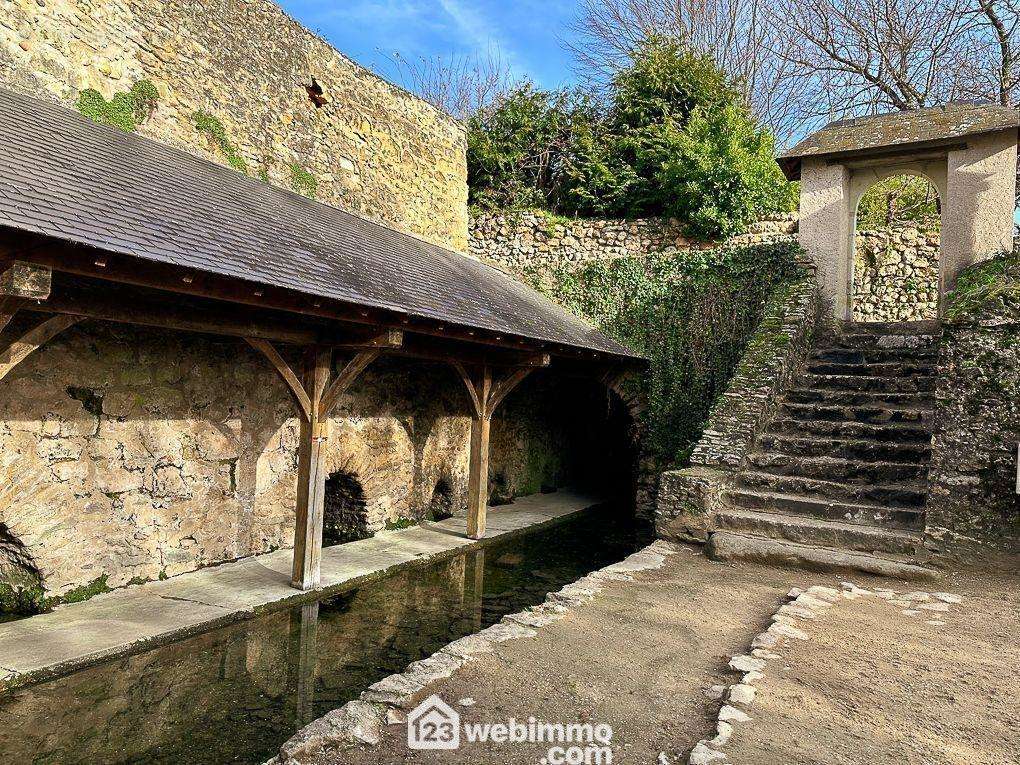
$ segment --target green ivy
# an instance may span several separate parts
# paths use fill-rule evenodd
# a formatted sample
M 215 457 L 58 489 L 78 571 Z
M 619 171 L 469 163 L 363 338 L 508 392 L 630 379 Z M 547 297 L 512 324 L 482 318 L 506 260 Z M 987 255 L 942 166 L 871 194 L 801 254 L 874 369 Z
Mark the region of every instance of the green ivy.
M 291 185 L 293 190 L 308 197 L 314 198 L 318 187 L 318 182 L 314 175 L 296 163 L 290 163 L 291 179 Z
M 713 403 L 726 388 L 773 294 L 802 276 L 794 258 L 801 250 L 794 243 L 775 243 L 598 261 L 573 269 L 568 265 L 524 275 L 540 291 L 648 357 L 651 362 L 641 383 L 646 399 L 646 449 L 662 467 L 683 465 L 701 433 Z
M 973 265 L 961 271 L 958 276 L 955 288 L 948 297 L 945 318 L 950 321 L 964 320 L 986 309 L 998 308 L 1007 313 L 1020 317 L 1020 253 L 1013 252 L 1001 254 L 991 259 Z
M 84 116 L 96 122 L 118 128 L 127 132 L 132 132 L 149 118 L 158 104 L 159 94 L 155 85 L 150 80 L 144 79 L 134 84 L 129 91 L 117 93 L 108 101 L 96 89 L 86 89 L 80 92 L 76 105 L 77 110 Z
M 229 166 L 242 173 L 247 173 L 247 163 L 234 144 L 228 137 L 223 123 L 216 117 L 207 111 L 200 110 L 193 113 L 192 120 L 197 131 L 206 135 L 227 159 Z

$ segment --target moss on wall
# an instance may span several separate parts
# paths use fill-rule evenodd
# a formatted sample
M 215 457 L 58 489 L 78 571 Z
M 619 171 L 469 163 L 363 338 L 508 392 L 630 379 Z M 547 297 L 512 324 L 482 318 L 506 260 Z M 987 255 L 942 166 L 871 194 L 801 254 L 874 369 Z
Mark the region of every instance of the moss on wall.
M 127 132 L 134 132 L 139 125 L 146 121 L 158 105 L 159 93 L 155 85 L 150 80 L 144 79 L 135 83 L 129 91 L 116 93 L 109 101 L 96 89 L 86 89 L 81 91 L 75 105 L 81 114 L 96 122 L 118 128 Z
M 247 161 L 241 156 L 237 147 L 230 139 L 222 122 L 208 111 L 200 110 L 193 113 L 192 118 L 195 128 L 198 132 L 204 134 L 226 159 L 229 166 L 242 173 L 247 173 Z

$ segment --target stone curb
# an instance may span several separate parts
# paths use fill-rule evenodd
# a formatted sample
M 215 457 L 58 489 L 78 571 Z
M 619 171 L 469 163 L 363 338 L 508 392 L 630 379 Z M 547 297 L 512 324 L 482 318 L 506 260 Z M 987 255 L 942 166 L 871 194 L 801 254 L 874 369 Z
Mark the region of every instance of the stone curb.
M 756 684 L 764 677 L 770 661 L 781 658 L 778 652 L 792 640 L 809 641 L 811 635 L 804 629 L 841 602 L 867 596 L 884 600 L 907 616 L 915 616 L 925 613 L 933 615 L 947 612 L 951 606 L 962 603 L 963 597 L 951 593 L 915 591 L 901 595 L 894 590 L 877 588 L 873 591 L 860 588 L 851 582 L 843 582 L 840 590 L 819 585 L 813 586 L 804 591 L 794 588 L 772 617 L 770 626 L 751 641 L 750 653 L 733 656 L 727 666 L 743 676 L 729 687 L 715 686 L 705 691 L 710 697 L 723 699 L 723 703 L 717 717 L 715 737 L 698 741 L 687 759 L 688 765 L 730 765 L 724 749 L 734 734 L 736 725 L 751 722 L 752 718 L 748 713 L 756 698 Z M 930 625 L 941 626 L 945 622 L 935 619 L 927 621 Z
M 403 673 L 391 675 L 373 684 L 356 699 L 305 726 L 281 746 L 279 755 L 264 765 L 307 765 L 327 750 L 353 744 L 375 745 L 379 743 L 385 725 L 404 723 L 407 711 L 413 707 L 413 698 L 431 684 L 448 677 L 478 656 L 491 652 L 495 644 L 515 639 L 536 637 L 539 629 L 566 616 L 571 610 L 594 598 L 610 581 L 633 581 L 633 573 L 661 568 L 669 556 L 677 553 L 678 549 L 669 542 L 658 540 L 621 561 L 598 570 L 547 595 L 545 602 L 517 613 L 504 616 L 501 621 L 478 632 L 455 640 L 427 658 L 411 663 Z

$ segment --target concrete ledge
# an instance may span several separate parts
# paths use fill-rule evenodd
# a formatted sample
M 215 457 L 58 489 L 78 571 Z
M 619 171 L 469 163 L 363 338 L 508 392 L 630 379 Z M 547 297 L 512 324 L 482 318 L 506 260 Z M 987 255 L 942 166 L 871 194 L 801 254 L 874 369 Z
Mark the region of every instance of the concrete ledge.
M 489 509 L 486 537 L 477 541 L 466 538 L 466 520 L 462 516 L 397 531 L 384 531 L 371 538 L 322 550 L 322 587 L 316 591 L 300 592 L 290 586 L 291 550 L 282 550 L 108 593 L 84 602 L 62 606 L 48 613 L 0 625 L 0 692 L 65 674 L 99 662 L 134 653 L 264 613 L 352 589 L 406 567 L 425 565 L 489 544 L 566 521 L 601 501 L 598 497 L 566 491 L 520 498 L 510 505 Z

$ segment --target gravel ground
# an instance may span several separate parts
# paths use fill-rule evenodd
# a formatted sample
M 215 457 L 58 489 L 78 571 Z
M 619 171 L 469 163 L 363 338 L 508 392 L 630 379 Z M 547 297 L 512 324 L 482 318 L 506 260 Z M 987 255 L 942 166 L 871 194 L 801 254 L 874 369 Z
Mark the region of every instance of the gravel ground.
M 417 697 L 435 693 L 458 708 L 464 722 L 500 722 L 511 718 L 613 725 L 614 763 L 683 763 L 698 740 L 712 737 L 720 702 L 705 694 L 711 686 L 737 682 L 727 665 L 731 655 L 747 652 L 751 639 L 765 628 L 791 588 L 822 584 L 839 587 L 840 577 L 750 564 L 717 564 L 684 547 L 659 570 L 638 574 L 635 582 L 611 582 L 595 600 L 572 609 L 568 617 L 540 629 L 537 637 L 504 642 Z M 734 765 L 792 765 L 802 763 L 925 763 L 1013 763 L 1020 746 L 1010 722 L 1016 711 L 1018 604 L 1015 560 L 1001 562 L 1001 569 L 950 576 L 934 588 L 963 594 L 966 600 L 949 614 L 908 617 L 886 602 L 852 601 L 826 615 L 817 638 L 788 648 L 790 671 L 762 681 L 761 698 L 750 708 L 754 721 L 741 727 L 727 751 Z M 387 725 L 380 743 L 321 755 L 317 763 L 540 763 L 548 748 L 539 744 L 463 743 L 456 751 L 424 752 L 407 749 L 405 724 Z M 892 580 L 855 578 L 860 587 L 888 587 L 905 593 L 917 586 Z M 926 624 L 929 620 L 945 620 L 944 628 Z
M 841 602 L 824 616 L 802 626 L 811 639 L 790 642 L 758 685 L 750 722 L 738 726 L 725 752 L 731 765 L 863 765 L 873 763 L 895 763 L 905 765 L 1018 765 L 1020 761 L 1020 731 L 1015 722 L 1020 703 L 1016 669 L 1020 664 L 1020 591 L 1017 587 L 1018 560 L 997 559 L 987 562 L 980 573 L 968 572 L 952 577 L 942 586 L 966 597 L 943 614 L 890 603 L 873 596 Z

